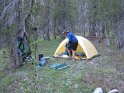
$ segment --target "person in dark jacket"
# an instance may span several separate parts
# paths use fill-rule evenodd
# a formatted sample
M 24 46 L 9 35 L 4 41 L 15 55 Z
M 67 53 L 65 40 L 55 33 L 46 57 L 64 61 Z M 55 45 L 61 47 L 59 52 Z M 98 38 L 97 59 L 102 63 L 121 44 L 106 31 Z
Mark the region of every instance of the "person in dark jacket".
M 66 45 L 67 46 L 65 46 L 68 52 L 69 56 L 70 59 L 71 57 L 74 62 L 75 60 L 75 52 L 77 49 L 78 44 L 78 40 L 74 34 L 72 32 L 68 31 L 64 31 L 61 33 L 65 35 L 66 37 L 67 35 L 68 40 L 69 40 Z

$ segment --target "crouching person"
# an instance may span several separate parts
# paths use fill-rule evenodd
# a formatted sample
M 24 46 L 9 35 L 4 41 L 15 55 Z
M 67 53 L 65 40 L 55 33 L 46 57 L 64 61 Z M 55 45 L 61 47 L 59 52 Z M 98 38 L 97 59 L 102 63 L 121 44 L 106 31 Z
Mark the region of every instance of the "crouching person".
M 77 49 L 78 44 L 78 40 L 74 34 L 72 32 L 68 31 L 63 31 L 62 33 L 63 35 L 64 33 L 65 37 L 66 35 L 69 40 L 66 45 L 66 49 L 68 52 L 69 58 L 71 58 L 74 62 L 75 60 L 75 52 Z

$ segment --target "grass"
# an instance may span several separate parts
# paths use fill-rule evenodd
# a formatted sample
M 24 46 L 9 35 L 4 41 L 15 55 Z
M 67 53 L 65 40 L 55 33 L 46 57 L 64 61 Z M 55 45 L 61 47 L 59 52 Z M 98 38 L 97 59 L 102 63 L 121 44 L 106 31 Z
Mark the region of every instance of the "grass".
M 62 40 L 55 39 L 57 40 L 45 41 L 44 41 L 40 39 L 39 40 L 35 42 L 38 44 L 37 53 L 37 58 L 39 53 L 40 54 L 44 54 L 44 56 L 48 56 L 51 57 L 48 61 L 47 65 L 43 67 L 37 68 L 36 67 L 36 66 L 29 63 L 25 63 L 22 67 L 18 69 L 13 73 L 6 74 L 6 73 L 2 71 L 2 68 L 5 68 L 7 63 L 3 57 L 2 56 L 3 50 L 0 51 L 0 61 L 4 60 L 4 62 L 0 62 L 1 69 L 0 70 L 0 83 L 2 88 L 0 88 L 0 93 L 92 93 L 96 87 L 101 87 L 107 91 L 108 91 L 113 88 L 115 88 L 119 89 L 118 85 L 118 81 L 123 81 L 124 76 L 124 72 L 122 72 L 123 65 L 124 60 L 122 56 L 122 55 L 117 54 L 119 55 L 115 56 L 112 51 L 107 52 L 109 48 L 104 48 L 104 46 L 100 44 L 95 46 L 97 49 L 101 56 L 93 58 L 94 59 L 88 60 L 79 60 L 75 62 L 69 61 L 71 60 L 53 58 L 53 55 L 57 47 L 61 41 Z M 58 71 L 50 68 L 49 65 L 55 63 L 62 63 L 65 62 L 70 66 L 68 68 L 61 70 Z M 38 58 L 34 61 L 38 62 Z M 124 90 L 119 90 L 122 91 Z

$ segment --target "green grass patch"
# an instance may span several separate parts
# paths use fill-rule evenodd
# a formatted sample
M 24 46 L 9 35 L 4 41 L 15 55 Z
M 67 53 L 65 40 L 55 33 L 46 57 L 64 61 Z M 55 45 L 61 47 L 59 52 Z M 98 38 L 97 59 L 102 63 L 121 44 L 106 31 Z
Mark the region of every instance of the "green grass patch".
M 113 58 L 112 58 L 112 53 L 104 52 L 108 49 L 103 48 L 102 45 L 98 47 L 98 52 L 101 53 L 101 56 L 94 58 L 90 60 L 79 60 L 75 62 L 73 62 L 70 60 L 59 58 L 54 58 L 53 56 L 56 49 L 61 42 L 61 40 L 57 39 L 56 40 L 54 39 L 50 41 L 45 41 L 41 39 L 38 40 L 34 42 L 38 45 L 36 53 L 37 58 L 30 62 L 25 63 L 24 66 L 21 67 L 17 69 L 16 70 L 15 72 L 7 75 L 3 72 L 1 70 L 0 74 L 1 80 L 0 79 L 1 86 L 3 86 L 0 90 L 1 91 L 7 90 L 9 88 L 6 86 L 11 86 L 12 89 L 14 89 L 12 86 L 13 82 L 17 80 L 18 80 L 16 87 L 18 87 L 16 89 L 11 92 L 17 93 L 16 92 L 20 93 L 20 91 L 23 93 L 92 93 L 96 87 L 106 87 L 107 89 L 111 89 L 111 87 L 107 87 L 104 85 L 106 81 L 110 80 L 110 84 L 116 84 L 118 80 L 122 79 L 123 73 L 118 72 L 116 68 L 116 63 L 119 67 L 122 67 L 123 66 L 119 64 L 123 64 L 123 57 L 122 55 L 120 59 L 120 56 L 115 56 L 119 58 Z M 44 54 L 44 56 L 49 56 L 48 62 L 46 65 L 39 68 L 35 67 L 38 62 L 38 54 Z M 58 63 L 64 63 L 62 62 L 66 62 L 69 67 L 65 69 L 61 70 L 55 70 L 49 67 L 51 64 Z M 4 68 L 8 62 L 4 61 L 0 63 L 2 65 L 1 68 Z M 4 60 L 2 57 L 2 53 L 0 50 L 0 59 L 3 60 Z M 32 56 L 36 56 L 34 54 L 33 52 Z M 8 93 L 11 91 L 6 91 L 6 93 Z M 117 61 L 119 62 L 118 64 L 115 62 Z M 114 63 L 113 60 L 113 59 L 114 59 Z M 34 63 L 36 64 L 31 64 Z M 5 66 L 4 63 L 5 62 Z
M 0 87 L 1 85 L 0 89 L 1 93 L 3 92 L 4 93 L 7 91 L 7 87 L 13 83 L 16 78 L 11 75 L 7 75 L 7 76 L 3 78 L 0 82 Z
M 56 50 L 56 49 L 60 43 L 61 41 L 53 39 L 54 40 L 49 41 L 39 40 L 37 42 L 38 47 L 37 51 L 38 55 L 40 53 L 44 54 L 44 56 L 53 56 L 53 55 Z

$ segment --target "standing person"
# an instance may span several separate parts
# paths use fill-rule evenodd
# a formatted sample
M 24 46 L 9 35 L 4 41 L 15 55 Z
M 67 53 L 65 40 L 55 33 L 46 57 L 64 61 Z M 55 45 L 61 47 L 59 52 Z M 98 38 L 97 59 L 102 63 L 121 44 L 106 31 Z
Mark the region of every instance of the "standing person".
M 72 32 L 68 31 L 63 31 L 62 33 L 63 35 L 64 33 L 65 37 L 66 35 L 69 40 L 66 45 L 67 46 L 65 46 L 69 54 L 69 58 L 72 58 L 73 61 L 75 61 L 75 51 L 77 50 L 78 42 L 77 38 L 76 37 Z

